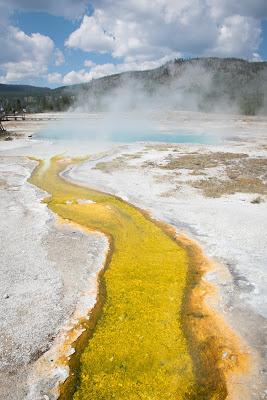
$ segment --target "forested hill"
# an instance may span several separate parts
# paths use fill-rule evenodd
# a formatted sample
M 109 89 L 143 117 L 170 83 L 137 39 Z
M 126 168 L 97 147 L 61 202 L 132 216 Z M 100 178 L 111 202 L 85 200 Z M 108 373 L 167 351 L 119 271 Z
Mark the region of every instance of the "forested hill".
M 109 110 L 115 96 L 123 101 L 116 106 L 125 108 L 148 107 L 163 107 L 175 109 L 182 109 L 223 112 L 238 112 L 251 115 L 258 113 L 267 114 L 267 62 L 250 62 L 239 59 L 199 58 L 190 60 L 177 59 L 153 70 L 128 72 L 104 77 L 83 84 L 61 87 L 53 89 L 22 85 L 10 85 L 0 84 L 0 100 L 8 111 L 15 108 L 23 107 L 30 111 L 60 111 L 78 107 L 86 111 Z

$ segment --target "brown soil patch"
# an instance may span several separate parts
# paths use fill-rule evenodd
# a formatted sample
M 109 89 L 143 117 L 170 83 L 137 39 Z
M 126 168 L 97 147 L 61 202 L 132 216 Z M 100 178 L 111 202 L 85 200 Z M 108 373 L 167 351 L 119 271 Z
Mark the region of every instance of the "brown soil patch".
M 156 162 L 150 161 L 143 163 L 143 167 L 154 168 L 159 168 L 171 171 L 175 174 L 179 173 L 179 170 L 190 170 L 189 175 L 194 176 L 203 176 L 203 178 L 198 180 L 190 180 L 186 183 L 193 187 L 202 190 L 204 195 L 208 197 L 219 197 L 225 194 L 233 194 L 238 192 L 259 194 L 263 195 L 267 195 L 267 158 L 261 157 L 253 158 L 244 153 L 217 152 L 204 154 L 194 153 L 179 156 L 173 155 L 166 158 L 164 164 L 157 164 Z M 221 174 L 220 178 L 213 176 L 206 177 L 208 170 L 216 167 L 221 167 Z M 167 177 L 160 180 L 167 181 Z
M 150 150 L 163 151 L 167 151 L 171 150 L 172 151 L 177 151 L 174 149 L 174 145 L 172 145 L 165 143 L 161 143 L 163 144 L 148 144 L 145 146 L 145 150 L 150 151 Z M 177 147 L 179 146 L 175 146 L 175 148 Z
M 6 189 L 8 186 L 5 180 L 1 179 L 0 180 L 0 189 Z
M 176 157 L 172 157 L 174 156 L 169 157 L 168 161 L 166 165 L 162 165 L 161 168 L 173 170 L 176 169 L 187 169 L 200 172 L 200 170 L 217 167 L 220 165 L 227 165 L 232 164 L 233 161 L 243 159 L 248 157 L 248 155 L 243 153 L 234 153 L 214 152 L 216 153 L 201 154 L 193 153 Z
M 139 153 L 129 154 L 123 154 L 109 161 L 103 162 L 98 162 L 93 169 L 97 169 L 103 171 L 101 172 L 109 173 L 113 172 L 113 171 L 125 169 L 131 167 L 127 164 L 127 160 L 128 161 L 135 159 L 141 158 L 143 154 L 142 152 L 137 152 Z
M 194 182 L 189 182 L 193 187 L 202 190 L 204 195 L 208 197 L 220 197 L 225 194 L 234 194 L 238 192 L 244 193 L 248 193 L 267 194 L 267 184 L 263 183 L 260 179 L 253 179 L 240 177 L 242 178 L 227 180 L 220 180 L 213 178 L 206 180 L 202 180 Z
M 107 173 L 111 173 L 117 170 L 120 170 L 128 168 L 127 162 L 126 162 L 124 158 L 120 157 L 118 157 L 110 161 L 104 162 L 98 162 L 93 169 L 101 170 L 102 172 Z
M 267 158 L 245 158 L 232 165 L 226 166 L 226 179 L 209 178 L 196 181 L 191 181 L 190 184 L 194 187 L 202 190 L 205 196 L 210 197 L 219 197 L 225 194 L 233 194 L 238 192 L 247 193 L 253 193 L 267 195 Z

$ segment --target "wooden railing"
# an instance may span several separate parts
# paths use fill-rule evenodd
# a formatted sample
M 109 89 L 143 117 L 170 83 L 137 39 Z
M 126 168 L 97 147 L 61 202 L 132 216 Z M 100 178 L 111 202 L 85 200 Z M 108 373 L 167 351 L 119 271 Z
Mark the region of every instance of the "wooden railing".
M 12 114 L 4 114 L 1 118 L 2 121 L 19 120 L 19 119 L 23 120 L 27 119 L 25 117 L 25 113 L 16 113 Z

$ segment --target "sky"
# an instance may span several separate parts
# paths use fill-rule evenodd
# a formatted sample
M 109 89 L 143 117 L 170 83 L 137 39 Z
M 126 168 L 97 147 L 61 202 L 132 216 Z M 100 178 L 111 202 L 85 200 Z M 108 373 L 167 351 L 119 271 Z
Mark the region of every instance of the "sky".
M 142 70 L 155 68 L 170 60 L 180 57 L 186 58 L 208 56 L 243 58 L 252 61 L 267 61 L 267 0 L 106 0 L 0 0 L 0 83 L 26 84 L 53 87 L 91 81 L 99 77 L 128 70 Z

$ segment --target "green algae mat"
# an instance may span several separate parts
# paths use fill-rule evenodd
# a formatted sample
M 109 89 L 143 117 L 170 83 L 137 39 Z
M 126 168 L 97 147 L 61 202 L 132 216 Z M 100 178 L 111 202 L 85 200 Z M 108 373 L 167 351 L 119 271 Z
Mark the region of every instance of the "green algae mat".
M 220 396 L 210 397 L 207 393 L 198 395 L 198 389 L 193 362 L 185 335 L 183 324 L 183 311 L 186 288 L 188 283 L 189 258 L 186 251 L 181 247 L 158 225 L 140 210 L 117 197 L 78 186 L 68 182 L 58 175 L 71 163 L 54 157 L 47 169 L 41 161 L 29 181 L 44 190 L 51 196 L 45 200 L 51 210 L 60 216 L 90 229 L 101 231 L 108 236 L 110 243 L 110 252 L 109 259 L 101 280 L 105 298 L 91 337 L 84 346 L 79 357 L 79 370 L 75 384 L 70 391 L 60 398 L 79 400 L 106 400 L 110 399 L 123 400 L 167 400 L 225 398 Z M 93 201 L 89 204 L 81 204 L 80 199 Z

